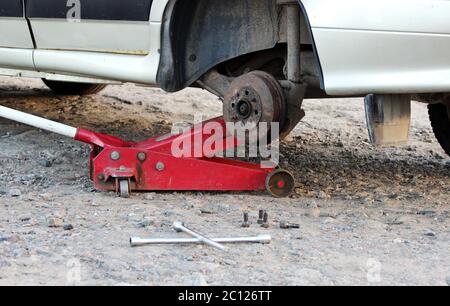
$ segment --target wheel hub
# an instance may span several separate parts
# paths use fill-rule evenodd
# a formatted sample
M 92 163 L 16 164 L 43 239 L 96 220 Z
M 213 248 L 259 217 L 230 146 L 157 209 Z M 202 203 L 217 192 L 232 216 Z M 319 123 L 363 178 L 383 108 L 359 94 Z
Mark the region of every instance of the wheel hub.
M 227 122 L 232 122 L 237 123 L 239 122 L 243 124 L 256 124 L 260 122 L 261 118 L 261 111 L 262 105 L 259 97 L 254 89 L 245 87 L 238 90 L 234 97 L 230 100 L 230 104 L 227 109 L 228 109 L 227 118 Z
M 244 100 L 240 100 L 237 105 L 236 110 L 238 116 L 240 120 L 246 119 L 251 116 L 252 110 L 252 106 L 249 101 Z
M 258 127 L 260 123 L 264 122 L 270 124 L 274 122 L 280 123 L 280 130 L 284 124 L 286 111 L 286 101 L 283 90 L 275 78 L 269 74 L 261 71 L 255 71 L 244 75 L 234 80 L 231 85 L 230 89 L 225 97 L 223 109 L 224 117 L 227 122 L 239 123 L 247 127 Z

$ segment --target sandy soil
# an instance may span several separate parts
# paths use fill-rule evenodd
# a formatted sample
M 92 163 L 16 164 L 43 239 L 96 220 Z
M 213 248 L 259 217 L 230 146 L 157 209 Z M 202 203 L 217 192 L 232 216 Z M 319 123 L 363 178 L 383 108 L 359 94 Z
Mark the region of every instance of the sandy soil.
M 410 144 L 400 148 L 378 149 L 368 144 L 361 99 L 311 100 L 305 102 L 306 118 L 281 146 L 282 166 L 292 171 L 297 179 L 296 193 L 288 199 L 275 199 L 264 193 L 150 193 L 136 194 L 130 199 L 117 198 L 113 193 L 96 192 L 88 178 L 88 147 L 65 138 L 0 119 L 0 284 L 91 285 L 369 285 L 445 285 L 450 282 L 450 160 L 437 144 L 430 127 L 425 104 L 413 104 L 414 118 Z M 88 97 L 57 97 L 36 80 L 0 78 L 0 104 L 70 124 L 137 140 L 153 134 L 169 131 L 173 123 L 191 120 L 195 112 L 210 117 L 221 114 L 221 106 L 215 98 L 202 91 L 192 89 L 170 95 L 159 90 L 129 85 L 109 87 L 99 95 Z M 174 220 L 182 220 L 195 229 L 213 236 L 245 236 L 266 233 L 274 237 L 270 245 L 237 245 L 222 253 L 205 246 L 153 246 L 131 249 L 127 243 L 130 236 L 157 237 L 180 237 L 170 228 Z M 255 224 L 259 208 L 268 210 L 272 226 L 266 230 Z M 282 230 L 277 227 L 280 220 L 301 223 L 300 230 Z M 250 211 L 252 225 L 248 230 L 240 227 L 243 211 Z

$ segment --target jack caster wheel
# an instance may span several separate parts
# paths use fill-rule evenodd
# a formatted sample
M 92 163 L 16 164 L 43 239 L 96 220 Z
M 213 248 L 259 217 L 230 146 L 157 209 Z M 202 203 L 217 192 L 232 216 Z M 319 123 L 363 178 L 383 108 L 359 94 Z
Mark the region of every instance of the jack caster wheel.
M 280 198 L 286 197 L 290 196 L 293 192 L 295 187 L 295 180 L 293 176 L 290 172 L 283 170 L 276 170 L 268 174 L 266 181 L 266 189 L 272 196 Z
M 118 195 L 123 198 L 129 198 L 131 194 L 130 185 L 130 183 L 128 179 L 120 179 L 118 183 Z

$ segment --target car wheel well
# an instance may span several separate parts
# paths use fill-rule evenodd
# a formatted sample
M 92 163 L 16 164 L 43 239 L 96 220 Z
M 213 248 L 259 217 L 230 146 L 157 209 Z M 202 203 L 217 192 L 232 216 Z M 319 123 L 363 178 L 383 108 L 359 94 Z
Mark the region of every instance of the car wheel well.
M 249 70 L 264 70 L 282 79 L 286 50 L 285 27 L 283 7 L 279 5 L 277 0 L 195 0 L 185 1 L 171 0 L 166 9 L 163 25 L 162 38 L 161 59 L 157 79 L 159 86 L 166 91 L 172 92 L 180 90 L 193 84 L 212 68 L 216 68 L 234 77 Z M 301 14 L 304 24 L 302 38 L 302 50 L 315 54 L 312 36 L 306 14 Z M 318 78 L 322 78 L 318 57 L 310 56 L 314 63 L 306 64 L 314 67 Z M 245 67 L 250 62 L 253 67 Z

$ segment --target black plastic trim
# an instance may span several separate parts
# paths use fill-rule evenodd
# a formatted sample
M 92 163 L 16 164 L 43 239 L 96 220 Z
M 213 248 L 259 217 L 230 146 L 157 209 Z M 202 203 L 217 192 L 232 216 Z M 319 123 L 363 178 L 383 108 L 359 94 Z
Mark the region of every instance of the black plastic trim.
M 191 12 L 186 8 L 181 9 L 182 15 L 175 15 L 181 10 L 176 6 L 187 3 L 182 0 L 171 0 L 166 8 L 164 21 L 162 25 L 161 40 L 162 41 L 160 65 L 158 71 L 157 82 L 165 91 L 177 91 L 189 86 L 189 82 L 190 78 L 186 78 L 186 71 L 184 71 L 183 59 L 186 59 L 186 54 L 179 54 L 186 51 L 186 47 L 177 48 L 177 44 L 186 40 L 188 26 L 180 27 L 186 31 L 174 31 L 179 28 L 176 23 L 190 22 L 189 18 Z M 309 18 L 306 9 L 301 0 L 298 0 L 299 5 L 305 17 L 309 34 L 311 39 L 314 57 L 319 69 L 320 79 L 320 89 L 325 90 L 323 71 Z M 227 47 L 222 45 L 222 48 Z
M 301 0 L 298 0 L 300 7 L 302 10 L 305 17 L 308 28 L 308 29 L 312 43 L 313 51 L 314 56 L 319 68 L 320 72 L 320 83 L 321 89 L 325 91 L 324 75 L 317 48 L 309 18 L 307 11 L 304 5 Z
M 22 0 L 0 0 L 0 17 L 24 17 L 23 2 Z
M 81 20 L 101 20 L 124 21 L 149 21 L 151 7 L 154 0 L 79 0 L 81 9 Z M 69 6 L 67 0 L 27 0 L 26 5 L 26 14 L 28 18 L 39 18 L 62 19 L 67 18 L 67 14 L 72 5 Z M 1 3 L 13 0 L 0 0 Z

